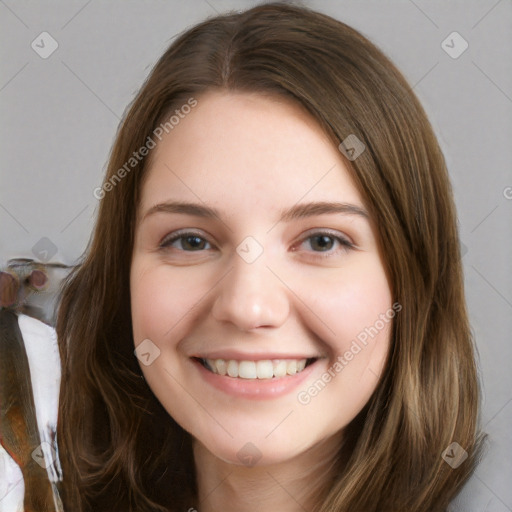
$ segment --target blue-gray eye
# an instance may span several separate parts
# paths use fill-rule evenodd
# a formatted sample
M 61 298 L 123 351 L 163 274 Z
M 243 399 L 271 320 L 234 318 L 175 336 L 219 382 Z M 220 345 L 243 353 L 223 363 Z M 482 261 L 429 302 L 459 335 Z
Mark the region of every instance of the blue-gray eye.
M 162 248 L 166 248 L 171 247 L 179 250 L 186 251 L 200 251 L 210 249 L 211 247 L 210 243 L 202 237 L 196 234 L 192 233 L 181 233 L 183 234 L 178 234 L 164 240 L 161 245 Z
M 335 241 L 333 236 L 323 235 L 316 235 L 309 238 L 311 248 L 316 251 L 327 251 L 333 248 Z
M 319 233 L 315 233 L 305 238 L 302 243 L 308 243 L 309 247 L 315 252 L 328 252 L 336 248 L 337 243 L 342 249 L 348 249 L 353 247 L 353 244 L 344 238 L 327 232 L 326 233 L 320 232 Z

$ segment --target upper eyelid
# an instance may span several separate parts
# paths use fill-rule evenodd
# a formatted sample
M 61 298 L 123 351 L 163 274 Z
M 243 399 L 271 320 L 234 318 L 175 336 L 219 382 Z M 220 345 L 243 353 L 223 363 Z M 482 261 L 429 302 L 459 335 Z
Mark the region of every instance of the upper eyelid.
M 312 228 L 308 230 L 302 235 L 301 239 L 303 240 L 307 238 L 316 234 L 325 234 L 329 236 L 341 238 L 348 242 L 353 243 L 350 237 L 344 233 L 334 229 L 326 228 Z
M 198 232 L 192 229 L 183 228 L 179 230 L 169 233 L 163 237 L 159 243 L 159 246 L 162 246 L 167 243 L 173 241 L 177 240 L 188 235 L 195 235 L 205 240 L 212 245 L 216 245 L 212 241 L 209 235 L 205 236 L 203 232 Z

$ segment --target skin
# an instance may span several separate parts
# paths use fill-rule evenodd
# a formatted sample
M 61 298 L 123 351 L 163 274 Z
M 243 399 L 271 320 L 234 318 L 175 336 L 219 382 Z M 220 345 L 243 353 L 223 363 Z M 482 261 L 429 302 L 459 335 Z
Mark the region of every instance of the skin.
M 140 364 L 146 381 L 165 408 L 193 438 L 201 512 L 277 509 L 283 511 L 312 510 L 315 494 L 329 474 L 345 427 L 364 407 L 377 385 L 389 347 L 390 321 L 306 404 L 300 403 L 297 395 L 319 380 L 351 346 L 354 338 L 392 307 L 391 291 L 379 249 L 376 229 L 371 219 L 355 213 L 323 213 L 278 221 L 282 211 L 300 204 L 322 202 L 350 204 L 364 211 L 364 203 L 348 172 L 346 160 L 306 111 L 287 100 L 254 94 L 211 91 L 198 98 L 198 105 L 154 148 L 139 205 L 130 279 L 134 342 L 136 347 L 147 338 L 161 351 L 150 365 Z M 284 395 L 260 401 L 229 395 L 205 382 L 191 356 L 215 351 L 237 350 L 247 354 L 279 353 L 319 357 L 304 383 Z M 218 209 L 218 217 L 206 218 L 197 215 L 164 211 L 154 206 L 170 201 L 191 202 Z M 235 249 L 249 235 L 263 247 L 262 255 L 249 264 Z M 169 242 L 170 234 L 189 229 L 200 238 L 194 249 L 184 238 Z M 238 455 L 250 452 L 258 462 L 253 468 L 243 464 Z M 347 249 L 335 239 L 337 235 L 354 245 Z M 332 238 L 320 238 L 325 229 Z

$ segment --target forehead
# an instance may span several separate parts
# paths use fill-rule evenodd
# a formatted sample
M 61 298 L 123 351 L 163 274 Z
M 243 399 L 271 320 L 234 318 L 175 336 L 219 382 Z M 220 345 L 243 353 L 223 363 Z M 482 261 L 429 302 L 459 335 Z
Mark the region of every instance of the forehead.
M 248 208 L 266 211 L 285 205 L 291 206 L 301 200 L 335 201 L 340 200 L 362 205 L 360 196 L 351 178 L 341 153 L 315 120 L 305 109 L 289 100 L 250 93 L 210 92 L 197 98 L 197 105 L 187 114 L 165 135 L 154 150 L 142 193 L 142 210 L 153 204 L 175 198 L 193 201 L 200 200 L 214 205 L 237 208 L 240 213 Z

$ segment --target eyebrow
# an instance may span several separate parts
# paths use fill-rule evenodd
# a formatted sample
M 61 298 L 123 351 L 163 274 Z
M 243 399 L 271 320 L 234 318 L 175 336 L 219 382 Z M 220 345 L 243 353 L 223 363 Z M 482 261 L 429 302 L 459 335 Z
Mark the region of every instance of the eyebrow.
M 311 202 L 305 203 L 297 204 L 288 209 L 281 210 L 278 222 L 290 222 L 290 221 L 322 214 L 335 214 L 354 215 L 369 219 L 369 214 L 363 207 L 348 203 L 330 202 Z M 197 203 L 169 201 L 154 205 L 143 215 L 142 220 L 144 220 L 149 216 L 158 213 L 173 213 L 186 214 L 199 217 L 221 219 L 222 215 L 217 209 Z

